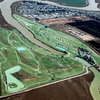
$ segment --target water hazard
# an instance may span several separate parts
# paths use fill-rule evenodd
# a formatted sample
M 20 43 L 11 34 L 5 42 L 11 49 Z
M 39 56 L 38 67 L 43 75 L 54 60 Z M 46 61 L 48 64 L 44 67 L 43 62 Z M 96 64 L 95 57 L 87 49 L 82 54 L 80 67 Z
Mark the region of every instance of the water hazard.
M 18 47 L 17 50 L 21 51 L 22 50 L 27 50 L 23 47 Z

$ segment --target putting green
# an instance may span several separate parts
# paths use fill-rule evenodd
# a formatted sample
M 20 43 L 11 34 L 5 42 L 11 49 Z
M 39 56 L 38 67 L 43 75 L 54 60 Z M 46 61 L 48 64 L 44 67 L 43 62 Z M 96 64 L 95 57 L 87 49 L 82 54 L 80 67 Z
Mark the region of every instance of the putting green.
M 20 89 L 24 87 L 24 85 L 18 80 L 13 76 L 10 74 L 12 74 L 19 71 L 21 68 L 20 66 L 15 66 L 5 71 L 6 77 L 7 77 L 7 81 L 8 91 L 11 92 L 19 91 Z M 13 84 L 16 84 L 17 86 L 18 87 L 14 87 Z M 12 83 L 12 87 L 11 85 Z M 9 84 L 10 84 L 10 85 L 9 86 Z

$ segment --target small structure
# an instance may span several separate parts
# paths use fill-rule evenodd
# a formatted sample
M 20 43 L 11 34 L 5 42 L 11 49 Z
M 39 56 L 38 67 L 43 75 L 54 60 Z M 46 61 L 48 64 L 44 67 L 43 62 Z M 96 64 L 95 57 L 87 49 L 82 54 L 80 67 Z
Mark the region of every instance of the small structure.
M 81 59 L 82 58 L 92 65 L 95 64 L 95 63 L 92 57 L 91 56 L 89 51 L 85 49 L 79 47 L 77 50 L 78 51 L 78 55 Z

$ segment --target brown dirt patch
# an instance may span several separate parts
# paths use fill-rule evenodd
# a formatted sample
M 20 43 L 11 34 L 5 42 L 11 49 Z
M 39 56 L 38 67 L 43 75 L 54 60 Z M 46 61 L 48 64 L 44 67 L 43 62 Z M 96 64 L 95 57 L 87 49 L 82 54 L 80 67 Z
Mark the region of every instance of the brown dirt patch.
M 35 80 L 39 78 L 35 77 L 34 77 L 30 74 L 23 70 L 19 70 L 21 71 L 11 74 L 18 79 L 18 80 L 23 81 Z
M 16 10 L 16 8 L 20 5 L 21 1 L 17 2 L 14 2 L 11 6 L 11 10 L 13 14 L 18 14 L 19 16 L 19 14 Z
M 78 16 L 80 17 L 75 17 L 65 18 L 61 18 L 51 19 L 41 20 L 37 21 L 37 22 L 48 26 L 54 24 L 61 24 L 75 22 L 73 21 L 79 20 L 86 21 L 91 19 L 89 18 L 88 18 L 85 16 Z
M 42 87 L 35 89 L 33 89 L 29 91 L 14 95 L 6 97 L 5 97 L 1 99 L 0 100 L 8 100 L 9 97 L 9 100 L 34 100 L 32 99 L 37 100 L 93 100 L 93 99 L 90 93 L 89 88 L 90 85 L 94 77 L 94 74 L 91 72 L 88 73 L 88 74 L 75 78 L 66 80 L 61 82 L 56 83 Z

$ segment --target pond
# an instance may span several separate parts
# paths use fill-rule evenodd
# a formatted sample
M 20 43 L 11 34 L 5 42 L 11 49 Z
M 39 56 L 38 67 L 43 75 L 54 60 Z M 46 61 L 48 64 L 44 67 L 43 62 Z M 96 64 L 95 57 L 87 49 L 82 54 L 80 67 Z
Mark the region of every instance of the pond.
M 60 50 L 65 51 L 66 51 L 66 50 L 60 47 L 56 46 L 54 47 Z
M 86 1 L 87 0 L 56 0 L 62 3 L 65 3 L 66 5 L 73 6 L 85 6 L 87 4 Z
M 18 47 L 17 50 L 21 51 L 22 50 L 27 50 L 23 47 Z

